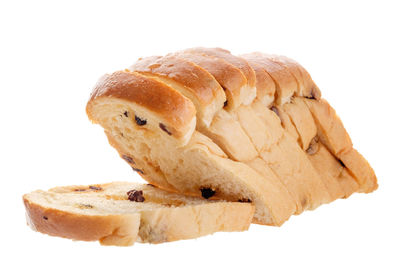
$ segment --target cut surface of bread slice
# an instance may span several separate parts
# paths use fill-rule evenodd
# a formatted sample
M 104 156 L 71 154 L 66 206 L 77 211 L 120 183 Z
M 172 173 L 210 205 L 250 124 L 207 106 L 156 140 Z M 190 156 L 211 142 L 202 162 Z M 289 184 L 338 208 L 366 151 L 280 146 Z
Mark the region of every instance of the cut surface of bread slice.
M 125 182 L 115 182 L 107 184 L 99 184 L 87 186 L 73 186 L 57 187 L 46 191 L 38 190 L 22 196 L 26 208 L 28 224 L 36 231 L 55 236 L 86 241 L 98 241 L 103 245 L 111 245 L 124 246 L 131 245 L 136 241 L 141 242 L 158 243 L 199 237 L 219 231 L 242 231 L 247 230 L 253 217 L 254 207 L 248 203 L 205 200 L 198 198 L 184 196 L 163 191 L 151 185 Z

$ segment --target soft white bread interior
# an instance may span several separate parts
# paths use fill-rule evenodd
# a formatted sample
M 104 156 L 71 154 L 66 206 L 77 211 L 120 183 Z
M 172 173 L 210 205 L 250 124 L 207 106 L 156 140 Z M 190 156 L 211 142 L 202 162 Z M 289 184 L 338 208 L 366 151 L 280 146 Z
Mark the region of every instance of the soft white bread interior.
M 98 241 L 103 245 L 111 245 L 124 246 L 131 245 L 136 241 L 141 242 L 158 243 L 199 237 L 219 231 L 242 231 L 247 230 L 253 217 L 254 207 L 248 203 L 204 200 L 200 198 L 189 197 L 163 191 L 151 185 L 123 182 L 115 182 L 107 184 L 84 186 L 72 186 L 58 187 L 45 191 L 39 190 L 26 194 L 23 198 L 26 209 L 28 223 L 34 230 L 54 236 L 86 241 Z

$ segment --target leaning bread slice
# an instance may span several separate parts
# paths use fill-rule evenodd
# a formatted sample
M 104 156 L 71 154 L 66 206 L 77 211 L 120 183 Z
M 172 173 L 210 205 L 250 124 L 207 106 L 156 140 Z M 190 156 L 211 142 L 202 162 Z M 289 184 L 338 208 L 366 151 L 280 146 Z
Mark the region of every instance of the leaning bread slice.
M 303 99 L 309 108 L 315 120 L 318 130 L 318 134 L 323 144 L 329 149 L 331 153 L 337 157 L 341 165 L 345 166 L 350 174 L 357 182 L 360 186 L 358 191 L 367 193 L 376 190 L 378 186 L 376 176 L 372 168 L 362 155 L 358 151 L 353 148 L 351 140 L 341 120 L 336 114 L 335 110 L 331 107 L 327 101 L 323 99 L 317 101 L 313 99 Z
M 219 231 L 243 231 L 248 229 L 253 216 L 254 208 L 251 204 L 245 203 L 205 200 L 193 197 L 188 197 L 160 190 L 151 185 L 123 182 L 115 182 L 107 184 L 84 186 L 70 186 L 53 188 L 48 191 L 39 190 L 26 194 L 23 198 L 26 209 L 28 224 L 36 231 L 55 236 L 86 241 L 99 241 L 103 245 L 111 245 L 124 246 L 131 245 L 136 241 L 142 242 L 157 243 L 194 238 L 210 234 Z

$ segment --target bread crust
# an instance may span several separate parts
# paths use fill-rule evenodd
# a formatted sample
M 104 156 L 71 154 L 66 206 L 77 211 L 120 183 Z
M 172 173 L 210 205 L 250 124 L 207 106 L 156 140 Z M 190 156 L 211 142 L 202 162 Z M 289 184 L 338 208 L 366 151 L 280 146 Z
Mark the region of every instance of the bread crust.
M 280 65 L 270 60 L 267 55 L 258 52 L 252 53 L 240 55 L 248 61 L 251 61 L 260 65 L 264 68 L 264 69 L 271 77 L 274 80 L 276 88 L 276 95 L 275 102 L 279 105 L 289 102 L 291 98 L 297 90 L 297 83 L 293 75 Z
M 298 83 L 297 95 L 302 96 L 309 98 L 313 98 L 319 100 L 321 97 L 321 93 L 318 87 L 314 82 L 309 74 L 304 67 L 294 60 L 284 56 L 278 55 L 266 55 L 270 60 L 274 62 L 279 64 L 284 67 L 294 76 Z
M 262 105 L 267 106 L 271 106 L 274 101 L 275 96 L 276 88 L 275 84 L 270 75 L 265 70 L 261 65 L 251 60 L 248 61 L 248 62 L 255 72 L 256 76 L 256 86 L 257 92 L 256 101 L 260 101 Z
M 244 94 L 240 91 L 247 89 L 245 87 L 247 82 L 246 78 L 240 70 L 226 61 L 220 58 L 215 57 L 202 54 L 179 52 L 173 55 L 175 55 L 190 61 L 198 65 L 208 71 L 220 84 L 224 90 L 227 98 L 226 103 L 224 105 L 226 109 L 231 110 L 235 109 L 242 104 L 241 94 Z
M 134 72 L 126 71 L 119 71 L 112 74 L 104 75 L 98 82 L 94 88 L 86 108 L 88 116 L 92 121 L 97 122 L 92 110 L 93 103 L 97 100 L 103 98 L 108 98 L 112 97 L 129 101 L 141 106 L 149 110 L 161 118 L 175 129 L 176 129 L 178 134 L 184 134 L 181 129 L 187 129 L 187 126 L 195 119 L 196 110 L 191 101 L 172 88 L 156 80 L 146 77 Z
M 110 245 L 127 246 L 131 245 L 137 240 L 137 236 L 140 223 L 140 214 L 108 215 L 95 215 L 91 216 L 44 207 L 29 200 L 29 196 L 24 194 L 23 201 L 26 209 L 27 221 L 28 225 L 34 230 L 46 234 L 75 240 L 90 241 L 95 241 L 99 240 L 102 245 Z
M 191 100 L 196 107 L 200 126 L 208 126 L 210 123 L 215 113 L 223 107 L 226 97 L 220 84 L 216 81 L 214 77 L 204 69 L 194 63 L 172 55 L 170 55 L 163 57 L 150 57 L 141 59 L 129 68 L 130 70 L 138 72 L 144 75 L 160 79 L 165 83 L 169 83 L 177 85 L 173 87 Z
M 226 60 L 226 61 L 240 69 L 245 76 L 247 80 L 248 85 L 252 88 L 255 87 L 256 82 L 256 78 L 254 70 L 251 67 L 247 61 L 242 58 L 238 57 L 235 56 L 230 53 L 230 51 L 220 48 L 215 48 L 195 47 L 197 48 L 193 48 L 184 50 L 184 51 L 194 53 L 203 54 L 220 58 Z
M 172 55 L 170 55 L 163 57 L 154 57 L 142 58 L 129 68 L 140 73 L 150 73 L 167 76 L 177 82 L 181 83 L 188 88 L 192 90 L 202 103 L 207 104 L 213 102 L 218 91 L 221 89 L 219 85 L 211 75 L 200 69 L 192 63 L 184 60 Z

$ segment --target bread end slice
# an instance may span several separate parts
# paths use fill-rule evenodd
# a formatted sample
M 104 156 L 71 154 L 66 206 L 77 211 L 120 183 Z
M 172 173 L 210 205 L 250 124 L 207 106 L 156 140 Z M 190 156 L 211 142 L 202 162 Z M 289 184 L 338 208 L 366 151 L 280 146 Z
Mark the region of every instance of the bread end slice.
M 242 231 L 247 230 L 253 217 L 254 207 L 248 203 L 217 201 L 209 201 L 193 197 L 186 197 L 176 194 L 163 191 L 150 185 L 122 182 L 114 182 L 108 184 L 88 186 L 70 186 L 54 188 L 48 191 L 37 190 L 23 196 L 23 201 L 25 205 L 28 225 L 34 230 L 48 235 L 84 241 L 98 241 L 103 245 L 127 246 L 132 245 L 135 241 L 153 243 L 159 243 L 199 237 L 219 231 Z

